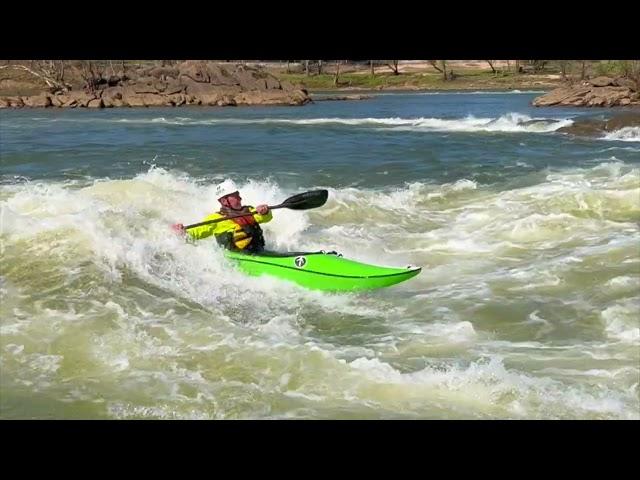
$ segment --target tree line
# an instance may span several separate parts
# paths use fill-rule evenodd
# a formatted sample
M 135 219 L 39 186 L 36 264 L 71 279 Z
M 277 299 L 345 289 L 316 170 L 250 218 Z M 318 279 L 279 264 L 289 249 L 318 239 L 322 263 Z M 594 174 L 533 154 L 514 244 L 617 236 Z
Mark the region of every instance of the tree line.
M 102 84 L 115 84 L 127 78 L 128 69 L 143 63 L 165 67 L 175 64 L 177 60 L 164 60 L 145 62 L 126 62 L 122 60 L 26 60 L 22 61 L 0 61 L 0 70 L 7 69 L 22 70 L 43 81 L 52 93 L 70 91 L 72 87 L 68 76 L 79 79 L 84 91 L 93 92 Z M 506 60 L 506 67 L 498 68 L 498 60 L 484 60 L 495 75 L 539 74 L 556 70 L 567 82 L 586 79 L 593 76 L 605 75 L 620 76 L 632 79 L 640 86 L 640 60 L 603 60 L 599 61 L 581 60 Z M 367 68 L 372 76 L 385 72 L 395 75 L 402 75 L 398 60 L 281 60 L 287 67 L 287 72 L 291 72 L 291 63 L 302 65 L 306 76 L 327 74 L 327 65 L 333 66 L 334 84 L 338 85 L 341 68 L 350 65 L 362 68 Z M 458 75 L 450 68 L 449 60 L 426 60 L 434 71 L 440 73 L 444 81 L 454 80 Z

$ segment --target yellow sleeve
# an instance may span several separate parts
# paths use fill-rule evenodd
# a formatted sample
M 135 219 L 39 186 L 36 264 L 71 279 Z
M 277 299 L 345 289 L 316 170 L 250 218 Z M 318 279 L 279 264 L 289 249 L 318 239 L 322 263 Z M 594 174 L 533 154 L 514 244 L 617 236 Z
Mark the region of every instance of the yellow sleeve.
M 213 235 L 218 235 L 227 231 L 233 231 L 235 228 L 235 224 L 231 221 L 222 221 L 216 223 L 195 227 L 187 230 L 187 233 L 194 239 L 203 239 Z M 266 223 L 272 220 L 272 215 L 271 211 L 265 215 L 258 214 L 254 207 L 249 207 L 257 223 Z M 222 218 L 224 216 L 218 213 L 214 213 L 204 218 L 202 221 L 207 221 Z
M 252 212 L 255 219 L 257 223 L 267 223 L 272 220 L 272 213 L 270 209 L 266 215 L 262 215 L 257 213 L 254 207 L 250 207 L 250 211 Z
M 192 228 L 187 230 L 187 233 L 194 239 L 201 239 L 205 238 L 220 232 L 216 232 L 217 227 L 219 227 L 221 222 L 215 223 Z M 208 221 L 223 217 L 218 213 L 214 213 L 206 217 L 201 221 Z

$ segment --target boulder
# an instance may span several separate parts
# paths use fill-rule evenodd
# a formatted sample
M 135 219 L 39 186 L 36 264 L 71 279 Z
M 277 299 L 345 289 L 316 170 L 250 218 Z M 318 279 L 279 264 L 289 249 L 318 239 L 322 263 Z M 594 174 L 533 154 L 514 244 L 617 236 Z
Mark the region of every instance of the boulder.
M 174 106 L 180 106 L 184 104 L 185 104 L 187 99 L 185 95 L 181 94 L 175 94 L 171 95 L 167 95 L 165 98 L 166 102 L 167 105 Z
M 282 88 L 280 81 L 276 78 L 272 76 L 268 76 L 265 80 L 265 88 L 271 90 L 281 90 Z
M 634 80 L 627 78 L 619 78 L 615 80 L 615 84 L 616 86 L 629 88 L 631 91 L 636 92 L 638 91 L 638 85 Z
M 176 81 L 171 81 L 169 82 L 168 82 L 166 87 L 164 90 L 164 94 L 169 95 L 173 95 L 178 93 L 182 93 L 186 90 L 186 86 Z
M 615 85 L 615 80 L 612 78 L 604 76 L 600 76 L 589 80 L 588 83 L 589 83 L 593 86 L 598 87 L 602 87 L 611 86 Z
M 211 84 L 215 85 L 226 86 L 233 86 L 240 85 L 238 81 L 233 74 L 233 73 L 223 66 L 215 64 L 210 64 L 208 67 L 208 71 Z
M 597 137 L 603 135 L 608 132 L 619 130 L 626 127 L 640 127 L 640 112 L 627 112 L 629 113 L 619 114 L 608 119 L 596 118 L 577 118 L 573 124 L 558 129 L 558 132 L 568 133 L 576 135 Z M 607 99 L 600 97 L 594 97 L 591 101 L 598 105 Z
M 17 96 L 12 96 L 14 97 L 5 97 L 2 99 L 8 108 L 19 108 L 24 106 L 24 103 L 21 97 Z
M 105 102 L 107 101 L 111 102 L 116 99 L 122 100 L 123 95 L 123 91 L 124 91 L 123 87 L 109 87 L 103 91 L 101 97 Z
M 565 103 L 574 102 L 591 91 L 591 87 L 581 87 L 575 88 L 565 87 L 561 87 L 534 99 L 533 104 L 535 106 L 550 106 Z
M 234 99 L 237 105 L 302 105 L 311 100 L 303 91 L 299 90 L 291 92 L 284 92 L 280 90 L 268 90 L 266 91 L 254 91 L 242 92 L 236 95 Z
M 44 108 L 52 106 L 52 103 L 50 97 L 46 95 L 36 95 L 34 96 L 29 96 L 23 97 L 24 106 L 31 107 L 37 107 Z
M 179 78 L 185 77 L 199 83 L 210 83 L 210 76 L 205 62 L 199 61 L 193 61 L 189 61 L 181 62 L 178 66 Z
M 171 78 L 176 79 L 179 75 L 179 69 L 175 67 L 156 67 L 151 69 L 147 73 L 147 75 L 153 77 L 157 79 L 167 78 Z
M 83 91 L 73 91 L 62 96 L 66 97 L 66 101 L 63 105 L 63 107 L 87 107 L 88 103 L 97 97 L 93 94 L 89 94 Z
M 599 77 L 588 83 L 576 86 L 558 88 L 534 99 L 531 105 L 538 106 L 551 106 L 555 105 L 572 106 L 607 107 L 632 105 L 636 103 L 636 92 L 630 83 L 636 84 L 628 79 L 618 79 L 614 80 L 607 77 Z M 598 86 L 592 84 L 594 81 Z
M 155 94 L 159 93 L 158 88 L 153 83 L 149 82 L 142 83 L 137 81 L 131 88 L 133 89 L 134 93 L 139 94 Z
M 235 100 L 232 96 L 228 95 L 223 95 L 217 103 L 217 106 L 237 106 L 237 104 Z
M 640 112 L 632 113 L 634 112 L 628 112 L 630 113 L 619 114 L 613 117 L 606 121 L 605 128 L 608 131 L 618 130 L 627 127 L 640 127 Z

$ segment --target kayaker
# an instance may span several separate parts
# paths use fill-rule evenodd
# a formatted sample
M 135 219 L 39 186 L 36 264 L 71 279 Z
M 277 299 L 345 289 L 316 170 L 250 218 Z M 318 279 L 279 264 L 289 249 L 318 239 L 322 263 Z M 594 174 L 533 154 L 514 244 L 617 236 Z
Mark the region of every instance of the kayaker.
M 226 193 L 217 199 L 221 206 L 219 211 L 205 217 L 202 221 L 207 221 L 238 214 L 245 213 L 248 215 L 197 227 L 191 228 L 186 231 L 192 239 L 204 239 L 214 234 L 218 243 L 229 250 L 256 253 L 264 250 L 265 243 L 262 230 L 259 224 L 268 222 L 272 220 L 272 214 L 267 204 L 262 204 L 255 207 L 242 205 L 242 199 L 238 191 L 234 191 Z M 181 233 L 185 232 L 183 224 L 173 224 L 173 229 Z

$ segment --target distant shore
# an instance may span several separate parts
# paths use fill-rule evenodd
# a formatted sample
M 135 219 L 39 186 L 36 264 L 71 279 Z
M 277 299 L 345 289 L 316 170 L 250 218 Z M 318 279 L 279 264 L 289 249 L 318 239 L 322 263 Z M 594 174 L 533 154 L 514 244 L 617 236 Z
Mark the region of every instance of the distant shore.
M 64 88 L 52 88 L 51 82 L 37 73 L 52 72 L 56 61 L 26 61 L 19 65 L 0 60 L 0 108 L 44 107 L 93 108 L 200 105 L 205 106 L 274 105 L 303 105 L 312 101 L 341 101 L 366 100 L 379 91 L 394 92 L 539 92 L 541 96 L 534 100 L 533 105 L 614 106 L 636 105 L 637 88 L 632 85 L 635 80 L 597 76 L 597 72 L 609 64 L 580 61 L 583 69 L 578 76 L 577 61 L 570 65 L 545 61 L 540 65 L 515 63 L 524 61 L 377 61 L 369 66 L 364 62 L 324 61 L 281 62 L 217 61 L 102 61 L 102 65 L 88 61 L 70 61 L 65 71 Z M 585 85 L 591 78 L 601 81 L 588 92 Z M 88 71 L 92 74 L 91 83 L 87 83 Z
M 300 63 L 287 65 L 282 62 L 244 62 L 198 61 L 176 62 L 156 61 L 142 62 L 105 61 L 101 64 L 87 61 L 68 62 L 64 70 L 64 83 L 54 76 L 57 61 L 26 61 L 16 65 L 8 61 L 0 62 L 0 108 L 40 107 L 95 108 L 197 105 L 214 106 L 259 105 L 303 105 L 312 99 L 308 93 L 335 92 L 340 94 L 329 100 L 360 100 L 368 98 L 357 93 L 383 91 L 442 91 L 457 90 L 502 91 L 524 90 L 546 92 L 559 85 L 559 76 L 553 73 L 535 74 L 518 74 L 503 61 L 492 64 L 496 72 L 492 73 L 485 61 L 449 61 L 442 73 L 429 63 L 422 61 L 399 61 L 391 66 L 397 69 L 397 75 L 382 60 L 376 64 L 373 72 L 363 64 L 318 63 L 316 73 L 311 66 L 307 76 Z M 86 84 L 89 70 L 94 84 Z M 66 88 L 51 89 L 54 82 Z

